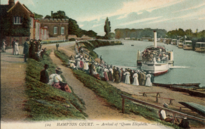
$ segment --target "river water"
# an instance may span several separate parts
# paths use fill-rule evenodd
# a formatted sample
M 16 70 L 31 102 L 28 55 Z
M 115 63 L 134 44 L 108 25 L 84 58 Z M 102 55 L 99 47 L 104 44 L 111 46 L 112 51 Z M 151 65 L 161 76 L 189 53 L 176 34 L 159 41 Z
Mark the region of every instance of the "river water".
M 173 50 L 174 54 L 174 66 L 183 66 L 181 69 L 181 67 L 171 69 L 165 74 L 158 76 L 155 77 L 155 82 L 158 83 L 167 83 L 165 84 L 172 83 L 201 83 L 199 87 L 205 87 L 205 53 L 199 53 L 191 50 L 187 50 L 179 49 L 177 46 L 173 45 L 167 45 L 163 43 L 158 43 L 158 45 L 163 45 L 169 50 Z M 136 67 L 137 53 L 138 50 L 144 50 L 147 46 L 152 45 L 153 45 L 153 42 L 143 41 L 122 40 L 123 45 L 109 46 L 97 48 L 94 50 L 99 56 L 102 55 L 103 60 L 109 64 L 116 65 L 114 66 L 119 66 Z M 135 46 L 130 46 L 133 45 Z

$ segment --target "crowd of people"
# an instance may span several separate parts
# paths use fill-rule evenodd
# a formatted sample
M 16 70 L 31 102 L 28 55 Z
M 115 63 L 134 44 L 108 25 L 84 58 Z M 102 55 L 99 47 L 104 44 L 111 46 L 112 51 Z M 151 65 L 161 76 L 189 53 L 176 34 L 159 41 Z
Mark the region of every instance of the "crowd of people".
M 105 61 L 104 62 L 101 55 L 100 57 L 100 61 L 94 61 L 91 56 L 89 56 L 86 52 L 80 45 L 77 41 L 75 47 L 75 49 L 76 55 L 70 57 L 68 62 L 67 63 L 67 67 L 70 67 L 77 70 L 82 70 L 94 77 L 100 80 L 107 81 L 112 81 L 118 83 L 122 82 L 123 83 L 135 85 L 152 86 L 152 84 L 154 81 L 154 76 L 151 72 L 147 72 L 138 70 L 133 70 L 129 68 L 120 68 L 112 65 L 108 65 Z
M 142 57 L 143 61 L 154 61 L 154 60 L 159 63 L 165 62 L 168 61 L 169 56 L 168 55 L 168 54 L 165 49 L 165 48 L 157 46 L 159 47 L 156 48 L 152 47 L 145 49 L 142 53 Z
M 13 51 L 12 54 L 15 55 L 19 55 L 20 54 L 19 47 L 19 42 L 18 44 L 19 41 L 14 38 L 12 42 L 12 47 Z M 6 41 L 7 40 L 3 39 L 2 48 L 1 47 L 2 52 L 6 52 L 6 48 L 7 46 Z
M 41 40 L 39 40 L 31 39 L 30 41 L 28 38 L 24 44 L 23 55 L 24 53 L 24 61 L 26 62 L 28 57 L 34 59 L 38 61 L 42 58 L 43 58 L 43 57 L 46 52 L 46 48 L 41 49 L 43 48 L 42 47 Z
M 45 55 L 46 49 L 47 48 L 41 49 L 42 45 L 41 44 L 41 40 L 39 40 L 31 39 L 30 41 L 28 37 L 25 42 L 23 44 L 23 53 L 22 53 L 24 56 L 24 62 L 27 62 L 27 57 L 32 58 L 36 60 L 40 60 L 40 58 L 43 58 L 44 53 Z M 12 40 L 12 44 L 11 45 L 13 50 L 12 53 L 14 55 L 19 55 L 21 54 L 19 48 L 19 41 L 17 39 L 13 38 Z M 6 42 L 5 38 L 3 41 L 2 48 L 1 47 L 2 51 L 2 52 L 6 52 L 6 47 L 8 47 L 6 43 Z

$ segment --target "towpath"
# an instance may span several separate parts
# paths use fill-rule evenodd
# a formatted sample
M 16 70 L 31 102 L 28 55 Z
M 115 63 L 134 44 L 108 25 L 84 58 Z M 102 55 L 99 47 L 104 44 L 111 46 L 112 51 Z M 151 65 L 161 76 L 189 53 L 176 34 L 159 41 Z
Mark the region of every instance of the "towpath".
M 6 53 L 1 53 L 1 120 L 4 121 L 24 121 L 27 116 L 27 112 L 25 111 L 23 111 L 23 101 L 27 99 L 27 97 L 25 93 L 25 79 L 26 63 L 23 62 L 22 47 L 20 47 L 19 46 L 21 55 L 12 55 L 12 49 L 10 49 L 6 50 Z
M 59 67 L 62 69 L 63 73 L 62 73 L 65 78 L 67 82 L 73 89 L 75 93 L 79 97 L 85 101 L 85 106 L 86 108 L 85 113 L 88 114 L 88 118 L 91 120 L 131 120 L 147 122 L 149 123 L 151 121 L 149 121 L 144 118 L 143 117 L 132 114 L 122 114 L 120 110 L 116 110 L 118 109 L 112 107 L 106 102 L 101 98 L 96 95 L 93 91 L 84 86 L 84 84 L 79 81 L 73 74 L 72 70 L 71 69 L 64 66 L 62 64 L 61 60 L 54 55 L 54 53 L 53 51 L 50 55 L 51 58 L 53 62 L 54 63 Z

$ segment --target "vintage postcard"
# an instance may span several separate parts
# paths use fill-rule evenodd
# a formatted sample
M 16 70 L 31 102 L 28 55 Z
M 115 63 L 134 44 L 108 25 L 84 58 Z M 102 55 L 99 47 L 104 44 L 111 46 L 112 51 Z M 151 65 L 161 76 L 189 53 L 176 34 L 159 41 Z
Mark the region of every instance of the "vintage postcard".
M 23 129 L 42 129 L 46 128 L 53 129 L 72 129 L 77 128 L 102 129 L 106 128 L 111 129 L 137 129 L 162 129 L 205 128 L 205 18 L 205 1 L 201 0 L 88 0 L 0 0 L 0 35 L 1 69 L 1 129 L 8 129 L 12 128 Z

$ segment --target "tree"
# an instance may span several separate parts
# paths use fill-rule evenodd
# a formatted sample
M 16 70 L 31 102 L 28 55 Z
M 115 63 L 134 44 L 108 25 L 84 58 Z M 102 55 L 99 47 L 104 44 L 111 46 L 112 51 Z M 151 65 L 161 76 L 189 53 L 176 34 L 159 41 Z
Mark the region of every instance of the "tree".
M 74 21 L 76 20 L 70 18 L 69 21 L 69 26 L 68 30 L 69 34 L 76 35 L 79 37 L 83 36 L 82 35 L 81 30 L 78 25 L 77 22 L 78 21 Z
M 105 21 L 104 29 L 105 33 L 105 38 L 109 39 L 109 34 L 111 31 L 110 20 L 109 22 L 108 16 Z
M 34 13 L 34 18 L 42 18 L 44 16 L 39 14 L 38 14 L 34 12 L 33 15 Z

